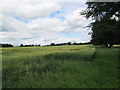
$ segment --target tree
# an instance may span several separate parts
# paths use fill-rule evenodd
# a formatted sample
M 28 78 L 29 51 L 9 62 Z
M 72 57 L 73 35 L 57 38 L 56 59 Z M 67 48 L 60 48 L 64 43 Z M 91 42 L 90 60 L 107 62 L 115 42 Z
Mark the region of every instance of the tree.
M 80 14 L 87 16 L 85 17 L 88 18 L 92 17 L 93 21 L 94 20 L 96 21 L 92 23 L 88 26 L 90 26 L 92 31 L 91 34 L 92 40 L 90 41 L 94 44 L 102 45 L 103 43 L 106 47 L 110 47 L 114 44 L 120 44 L 120 18 L 119 19 L 120 15 L 120 2 L 113 2 L 115 3 L 111 2 L 109 3 L 104 2 L 98 3 L 100 2 L 87 2 L 86 4 L 88 5 L 87 9 Z
M 39 45 L 34 45 L 37 46 Z
M 71 42 L 68 42 L 68 45 L 71 45 Z
M 20 47 L 23 47 L 25 45 L 21 44 Z
M 50 46 L 55 46 L 55 44 L 53 43 L 51 43 Z
M 30 45 L 33 47 L 34 45 L 35 44 Z
M 116 25 L 117 27 L 118 22 L 116 20 L 112 19 L 106 20 L 108 19 L 102 19 L 101 21 L 97 21 L 93 23 L 92 24 L 92 28 L 91 26 L 92 30 L 92 38 L 91 42 L 94 44 L 101 45 L 105 45 L 107 47 L 111 47 L 115 44 L 118 44 L 120 40 L 119 35 L 120 37 L 120 32 L 117 28 Z
M 74 42 L 73 45 L 76 45 L 76 42 Z
M 42 46 L 40 44 L 37 46 Z

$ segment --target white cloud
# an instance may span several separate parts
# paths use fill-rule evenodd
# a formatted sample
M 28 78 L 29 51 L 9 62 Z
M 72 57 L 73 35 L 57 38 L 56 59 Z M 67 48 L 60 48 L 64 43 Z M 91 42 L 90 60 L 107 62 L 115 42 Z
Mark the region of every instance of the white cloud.
M 82 31 L 87 30 L 83 28 L 86 27 L 88 24 L 88 22 L 86 18 L 80 15 L 80 13 L 82 9 L 78 8 L 80 9 L 78 9 L 74 11 L 70 14 L 66 16 L 66 20 L 64 21 L 64 25 L 66 28 L 64 29 L 67 29 L 63 31 L 65 32 L 84 32 Z
M 83 7 L 82 8 L 78 7 L 76 10 L 69 8 L 66 5 L 66 7 L 63 7 L 62 8 L 61 4 L 53 2 L 51 3 L 43 3 L 45 2 L 39 3 L 34 3 L 36 4 L 30 3 L 18 3 L 14 2 L 10 4 L 3 4 L 3 8 L 4 7 L 2 15 L 3 15 L 2 20 L 2 31 L 2 42 L 6 42 L 11 43 L 16 45 L 20 45 L 21 43 L 26 44 L 43 44 L 43 45 L 52 43 L 52 42 L 56 43 L 67 42 L 84 42 L 89 40 L 89 35 L 88 37 L 85 33 L 84 37 L 78 38 L 75 37 L 71 38 L 64 36 L 72 32 L 76 32 L 78 33 L 83 32 L 87 29 L 82 28 L 85 27 L 88 23 L 86 22 L 88 22 L 82 15 L 81 17 L 79 13 Z M 69 13 L 65 14 L 61 14 L 61 12 L 58 16 L 64 15 L 65 20 L 63 21 L 59 18 L 55 17 L 51 18 L 49 16 L 50 14 L 56 12 L 54 11 L 59 11 L 63 9 L 63 8 L 67 8 Z M 24 21 L 30 19 L 31 19 L 29 23 L 25 23 Z M 67 13 L 67 10 L 66 11 Z
M 66 17 L 66 19 L 71 26 L 79 26 L 79 28 L 81 24 L 83 26 L 87 25 L 86 21 L 87 23 L 87 19 L 80 15 L 80 11 L 82 11 L 82 9 L 78 9 L 76 10 L 71 14 Z
M 44 3 L 44 2 L 36 4 L 35 5 L 30 3 L 23 3 L 19 2 L 19 3 L 14 2 L 10 4 L 9 3 L 5 4 L 2 5 L 3 11 L 3 13 L 11 15 L 16 15 L 14 16 L 21 17 L 23 19 L 32 19 L 42 17 L 42 18 L 47 16 L 51 13 L 55 11 L 60 9 L 60 6 L 56 3 Z
M 1 2 L 11 3 L 12 2 L 77 2 L 84 3 L 89 0 L 33 0 L 35 1 L 31 0 L 1 0 Z
M 28 27 L 31 29 L 38 31 L 42 30 L 40 31 L 42 32 L 46 31 L 49 32 L 47 31 L 56 32 L 60 31 L 62 26 L 61 25 L 62 23 L 60 19 L 56 18 L 41 18 L 36 20 L 35 20 L 30 23 L 28 23 Z

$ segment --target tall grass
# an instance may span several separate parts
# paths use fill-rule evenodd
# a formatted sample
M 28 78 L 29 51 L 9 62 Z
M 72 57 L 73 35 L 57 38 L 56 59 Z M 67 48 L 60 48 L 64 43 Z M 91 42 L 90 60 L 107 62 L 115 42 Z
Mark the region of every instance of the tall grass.
M 90 45 L 73 46 L 75 45 L 71 46 L 57 46 L 51 47 L 25 47 L 19 48 L 21 47 L 9 48 L 3 48 L 3 78 L 2 76 L 3 82 L 3 88 L 114 88 L 118 87 L 118 65 L 117 60 L 118 62 L 117 55 L 118 55 L 117 48 L 108 49 L 102 48 L 97 48 L 97 50 L 94 46 Z

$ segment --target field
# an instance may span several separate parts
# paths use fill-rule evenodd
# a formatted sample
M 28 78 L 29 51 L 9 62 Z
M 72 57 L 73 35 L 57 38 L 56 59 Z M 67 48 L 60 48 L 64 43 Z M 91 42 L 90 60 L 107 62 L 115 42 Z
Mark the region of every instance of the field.
M 72 45 L 68 46 L 59 46 L 39 47 L 20 47 L 6 48 L 2 48 L 2 82 L 3 88 L 118 88 L 118 78 L 119 78 L 118 74 L 118 70 L 119 66 L 118 61 L 120 55 L 117 47 L 109 48 L 103 48 L 98 46 L 96 47 L 92 45 Z

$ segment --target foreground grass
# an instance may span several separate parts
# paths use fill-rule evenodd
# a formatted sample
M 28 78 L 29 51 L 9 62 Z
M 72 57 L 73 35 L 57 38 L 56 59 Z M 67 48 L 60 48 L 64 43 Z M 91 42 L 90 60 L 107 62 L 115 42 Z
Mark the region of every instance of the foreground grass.
M 79 45 L 77 46 L 66 46 L 46 47 L 30 47 L 24 48 L 26 47 L 20 48 L 21 47 L 9 48 L 3 48 L 3 78 L 2 76 L 3 82 L 3 88 L 69 88 L 117 88 L 118 86 L 118 52 L 117 48 L 113 48 L 109 49 L 105 48 L 95 48 L 94 46 L 90 45 Z

